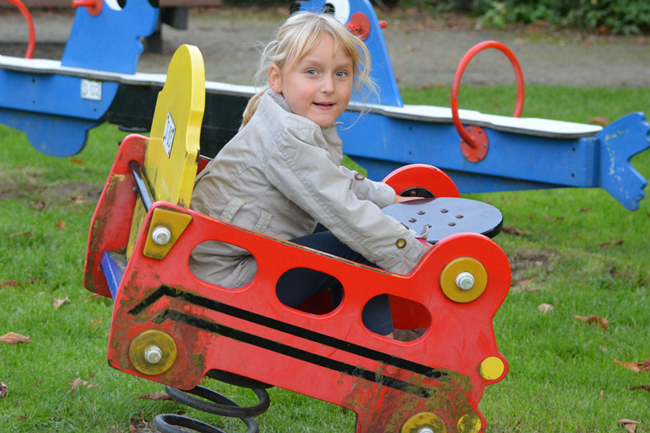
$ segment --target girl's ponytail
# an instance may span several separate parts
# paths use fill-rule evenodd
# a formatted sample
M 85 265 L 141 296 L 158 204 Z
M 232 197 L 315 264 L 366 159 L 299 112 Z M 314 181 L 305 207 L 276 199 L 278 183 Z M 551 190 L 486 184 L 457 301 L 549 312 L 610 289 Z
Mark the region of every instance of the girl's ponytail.
M 259 105 L 262 96 L 269 88 L 265 88 L 260 91 L 251 98 L 248 103 L 245 109 L 243 114 L 242 123 L 239 130 L 241 131 L 251 119 L 255 113 Z

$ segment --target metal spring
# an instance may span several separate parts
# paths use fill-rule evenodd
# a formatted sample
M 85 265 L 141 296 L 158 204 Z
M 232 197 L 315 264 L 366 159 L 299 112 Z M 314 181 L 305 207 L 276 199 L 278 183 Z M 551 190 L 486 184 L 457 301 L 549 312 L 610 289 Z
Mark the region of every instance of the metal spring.
M 240 418 L 248 429 L 247 433 L 259 433 L 259 427 L 254 417 L 259 416 L 267 410 L 270 404 L 270 398 L 266 390 L 270 385 L 222 372 L 211 371 L 207 375 L 214 379 L 223 381 L 232 385 L 250 388 L 257 395 L 259 402 L 254 406 L 242 407 L 232 400 L 215 391 L 201 386 L 197 386 L 189 391 L 183 391 L 166 385 L 165 390 L 170 397 L 177 402 L 188 406 L 200 411 L 226 417 Z M 162 433 L 186 433 L 188 429 L 203 433 L 226 433 L 222 430 L 198 420 L 183 416 L 171 414 L 159 414 L 154 419 L 154 426 Z M 256 385 L 255 389 L 245 385 Z M 204 400 L 194 397 L 190 394 L 206 399 Z

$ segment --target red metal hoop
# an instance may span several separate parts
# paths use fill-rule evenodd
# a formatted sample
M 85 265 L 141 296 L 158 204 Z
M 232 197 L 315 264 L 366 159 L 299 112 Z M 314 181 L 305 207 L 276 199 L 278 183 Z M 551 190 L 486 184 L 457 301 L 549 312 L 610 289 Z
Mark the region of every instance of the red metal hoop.
M 35 44 L 35 33 L 33 20 L 31 15 L 29 11 L 23 3 L 19 0 L 5 0 L 16 6 L 20 11 L 24 17 L 27 23 L 29 31 L 29 38 L 28 47 L 24 58 L 32 58 L 34 50 Z
M 451 107 L 454 124 L 461 137 L 470 148 L 475 150 L 480 147 L 476 141 L 464 128 L 458 114 L 458 94 L 463 73 L 472 58 L 479 52 L 488 48 L 495 48 L 502 52 L 507 56 L 511 63 L 516 76 L 517 88 L 517 99 L 513 117 L 520 117 L 523 110 L 524 98 L 524 82 L 523 75 L 518 60 L 509 48 L 499 42 L 493 41 L 485 41 L 476 45 L 469 50 L 462 59 L 457 69 L 452 83 L 451 92 Z

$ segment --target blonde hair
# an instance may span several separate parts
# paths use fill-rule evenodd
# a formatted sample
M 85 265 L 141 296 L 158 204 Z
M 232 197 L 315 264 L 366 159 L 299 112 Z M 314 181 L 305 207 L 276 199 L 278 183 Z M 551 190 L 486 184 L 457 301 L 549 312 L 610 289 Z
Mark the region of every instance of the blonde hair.
M 336 20 L 332 14 L 318 14 L 306 12 L 300 12 L 289 17 L 279 29 L 274 40 L 267 44 L 263 51 L 256 76 L 256 83 L 264 83 L 261 90 L 251 98 L 244 112 L 241 128 L 245 126 L 257 110 L 261 97 L 268 90 L 268 68 L 275 63 L 280 70 L 289 69 L 299 62 L 314 49 L 323 33 L 331 35 L 335 42 L 336 49 L 341 47 L 352 60 L 355 80 L 354 89 L 365 98 L 364 87 L 372 94 L 377 95 L 376 87 L 370 76 L 371 69 L 369 52 L 364 43 L 350 32 L 343 24 Z

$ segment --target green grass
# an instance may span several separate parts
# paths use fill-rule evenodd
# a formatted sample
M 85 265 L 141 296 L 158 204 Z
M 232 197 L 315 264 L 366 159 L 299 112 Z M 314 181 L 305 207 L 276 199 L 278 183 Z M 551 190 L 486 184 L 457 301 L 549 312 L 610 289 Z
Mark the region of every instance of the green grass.
M 502 382 L 486 388 L 480 408 L 488 419 L 488 432 L 624 432 L 617 422 L 624 417 L 640 421 L 637 432 L 650 432 L 650 392 L 629 390 L 630 386 L 650 384 L 649 373 L 635 373 L 618 365 L 612 360 L 639 361 L 650 357 L 650 245 L 650 203 L 646 198 L 638 211 L 629 212 L 602 190 L 559 189 L 471 195 L 467 197 L 490 201 L 502 210 L 506 224 L 529 233 L 521 237 L 503 233 L 495 239 L 508 254 L 513 268 L 513 281 L 531 281 L 514 287 L 493 321 L 499 347 L 509 362 L 511 372 Z M 22 133 L 0 126 L 0 284 L 12 280 L 21 284 L 0 286 L 0 336 L 11 331 L 31 337 L 32 343 L 12 346 L 0 343 L 0 380 L 9 386 L 9 396 L 0 399 L 0 432 L 128 432 L 132 423 L 144 432 L 155 414 L 185 412 L 185 407 L 169 401 L 131 400 L 138 395 L 164 391 L 161 385 L 113 370 L 105 363 L 112 308 L 111 300 L 90 298 L 81 281 L 90 217 L 117 150 L 116 143 L 125 135 L 106 124 L 91 132 L 87 148 L 74 158 L 55 158 L 42 155 L 30 146 Z M 633 111 L 650 112 L 650 89 L 609 89 L 528 87 L 524 116 L 586 122 L 595 116 L 615 119 Z M 271 389 L 272 408 L 258 419 L 262 432 L 354 432 L 354 415 L 340 408 L 286 391 Z M 462 87 L 460 107 L 509 116 L 514 106 L 514 86 Z M 406 103 L 448 106 L 449 88 L 435 88 L 423 90 L 403 89 Z M 241 423 L 189 410 L 188 414 L 233 432 L 245 432 Z M 255 403 L 253 394 L 207 380 L 207 384 L 246 404 Z M 572 315 L 587 316 L 594 314 L 611 321 L 607 330 L 575 320 Z M 650 151 L 634 158 L 633 163 L 645 178 L 650 178 Z M 76 377 L 99 386 L 69 391 Z M 51 299 L 69 296 L 70 302 L 55 311 Z M 555 311 L 543 315 L 537 308 L 542 303 L 553 304 Z

